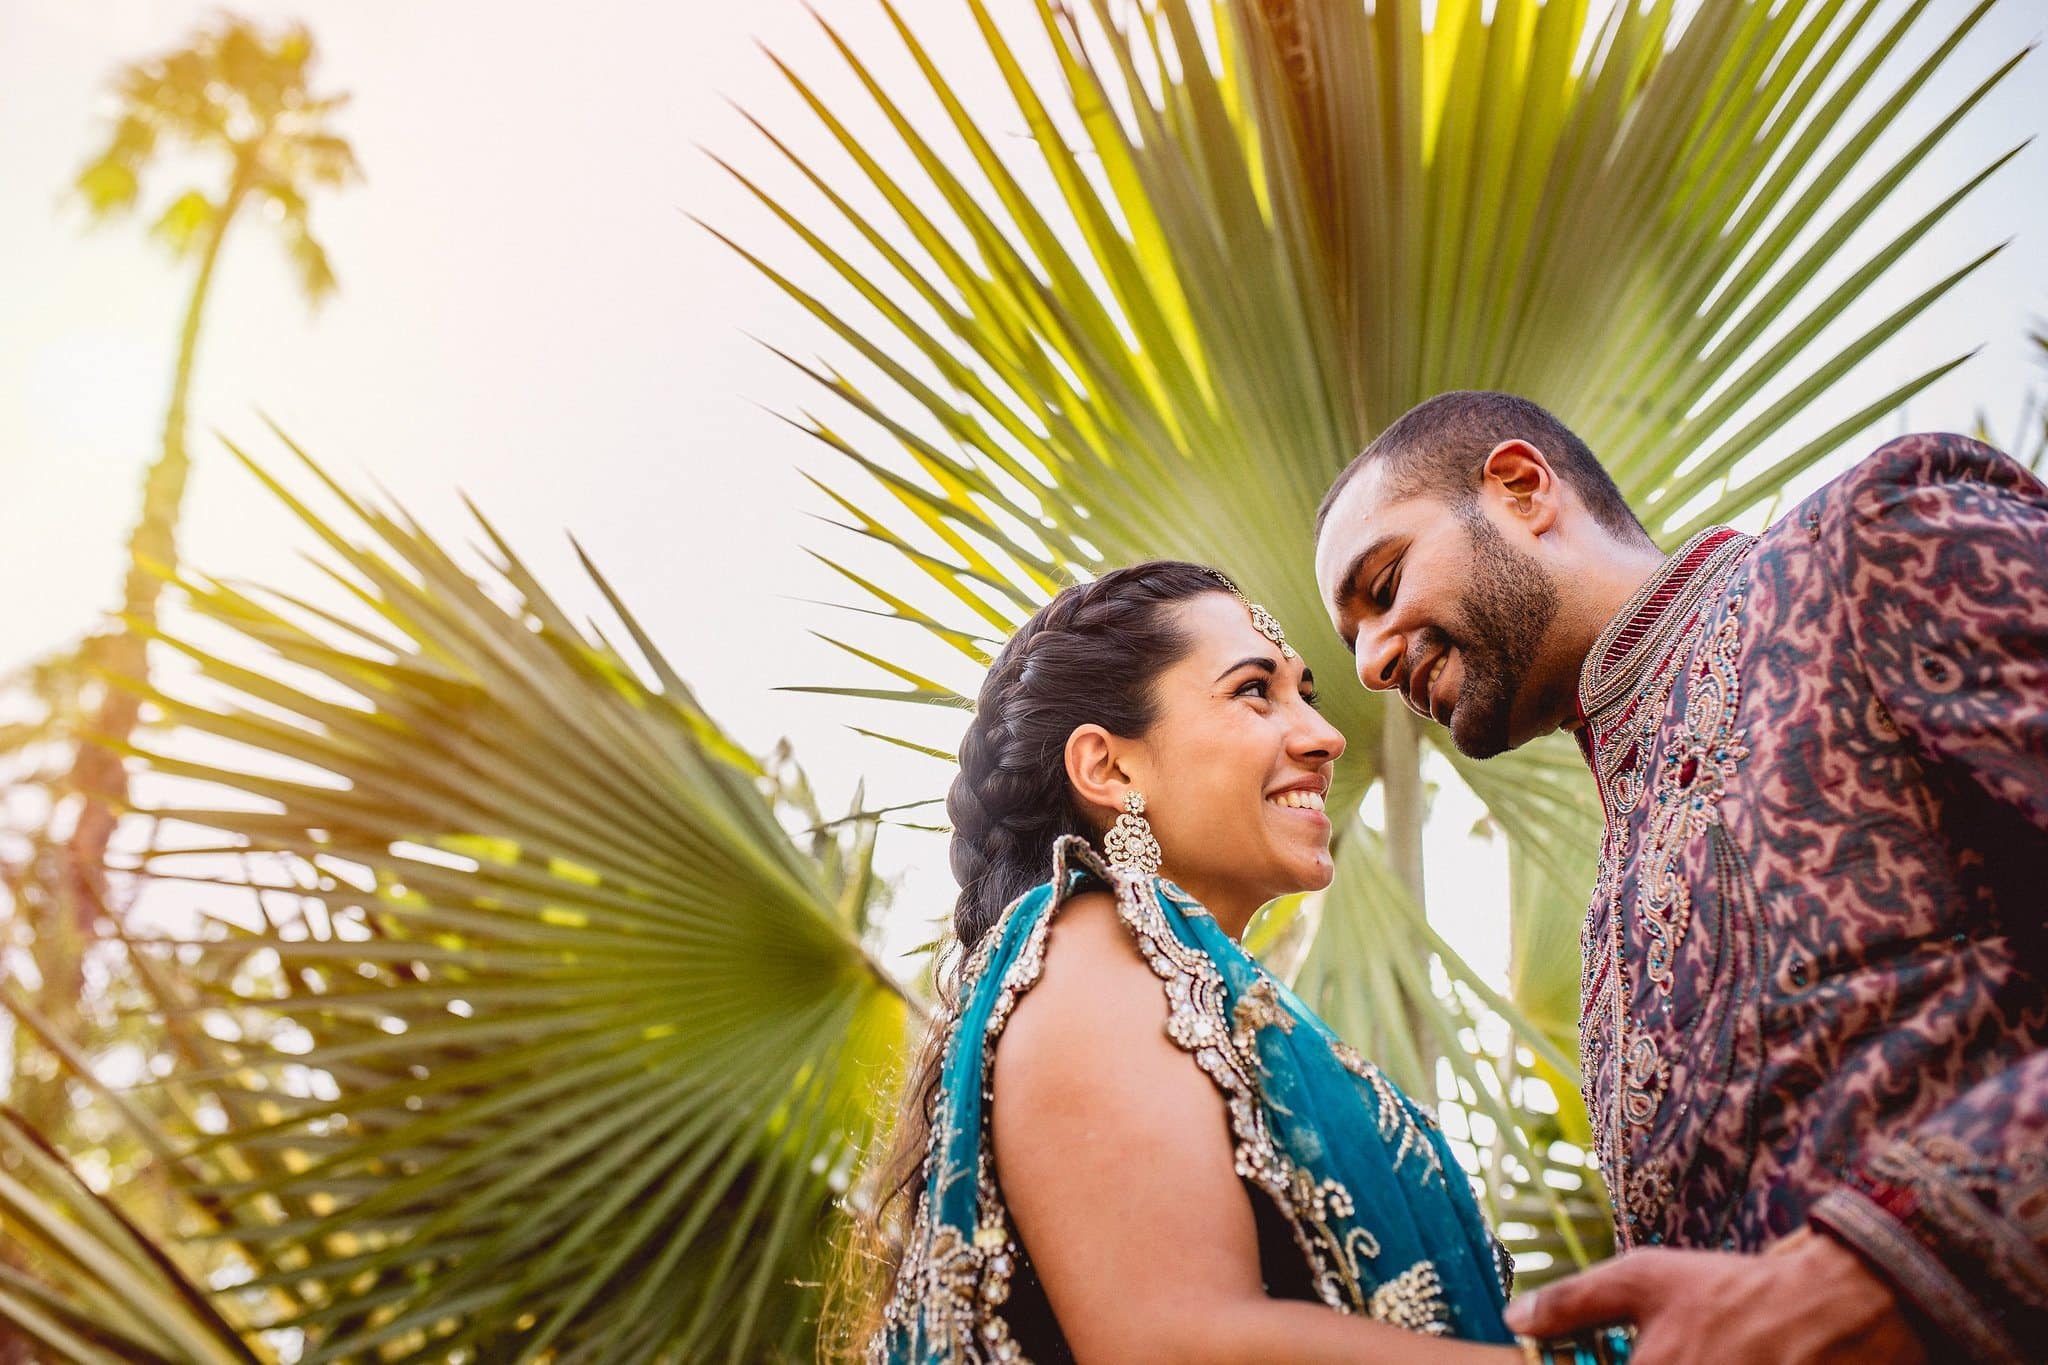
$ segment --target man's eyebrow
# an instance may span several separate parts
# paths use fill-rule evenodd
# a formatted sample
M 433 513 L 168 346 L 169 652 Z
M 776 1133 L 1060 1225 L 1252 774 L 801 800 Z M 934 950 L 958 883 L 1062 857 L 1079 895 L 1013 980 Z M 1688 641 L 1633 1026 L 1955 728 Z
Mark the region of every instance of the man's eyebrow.
M 1250 666 L 1259 667 L 1269 674 L 1277 673 L 1277 663 L 1269 656 L 1249 656 L 1235 662 L 1217 676 L 1215 681 L 1220 682 L 1238 670 Z
M 1341 579 L 1335 605 L 1344 615 L 1345 604 L 1364 596 L 1364 590 L 1358 581 L 1370 561 L 1399 537 L 1399 533 L 1388 533 L 1371 542 L 1350 561 Z M 1345 637 L 1346 648 L 1355 648 L 1355 632 Z
M 1400 538 L 1399 533 L 1387 533 L 1373 541 L 1351 560 L 1341 581 L 1339 604 L 1363 592 L 1357 580 L 1363 573 L 1366 565 L 1389 545 Z

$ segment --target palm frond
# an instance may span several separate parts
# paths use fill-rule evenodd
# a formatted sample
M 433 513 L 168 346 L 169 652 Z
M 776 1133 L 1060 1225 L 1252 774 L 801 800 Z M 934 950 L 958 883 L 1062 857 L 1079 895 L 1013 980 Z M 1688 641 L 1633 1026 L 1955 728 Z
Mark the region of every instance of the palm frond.
M 1393 869 L 1379 833 L 1361 824 L 1349 830 L 1340 847 L 1336 880 L 1317 899 L 1316 950 L 1293 976 L 1295 991 L 1410 1094 L 1440 1096 L 1447 1133 L 1468 1146 L 1479 1166 L 1474 1173 L 1489 1212 L 1531 1284 L 1611 1249 L 1607 1196 L 1585 1161 L 1583 1125 L 1574 1123 L 1579 1071 L 1547 1021 L 1539 1023 L 1481 977 L 1431 927 Z M 1247 937 L 1263 951 L 1272 945 Z
M 1962 360 L 1938 354 L 1875 394 L 1860 376 L 1997 248 L 1909 278 L 1904 263 L 2013 153 L 2003 140 L 1901 227 L 1873 233 L 1909 178 L 2012 70 L 2016 55 L 1921 123 L 1927 93 L 1995 0 L 1950 17 L 1917 0 L 1724 0 L 1592 8 L 1578 0 L 1438 4 L 1429 24 L 1420 0 L 1290 6 L 1035 0 L 1034 17 L 965 0 L 1000 91 L 987 96 L 927 50 L 915 24 L 881 0 L 918 79 L 884 84 L 872 57 L 825 29 L 861 96 L 827 103 L 815 78 L 778 63 L 832 153 L 756 123 L 793 180 L 721 160 L 789 238 L 785 251 L 719 232 L 827 334 L 827 360 L 790 359 L 834 417 L 795 416 L 848 478 L 819 478 L 850 529 L 897 560 L 904 582 L 847 573 L 858 608 L 939 640 L 955 671 L 906 677 L 900 635 L 847 646 L 908 685 L 818 687 L 851 698 L 932 702 L 973 695 L 979 659 L 962 641 L 1007 630 L 1061 585 L 1115 563 L 1167 555 L 1219 565 L 1295 627 L 1294 643 L 1326 681 L 1352 671 L 1323 614 L 1310 570 L 1309 524 L 1323 489 L 1368 438 L 1414 403 L 1449 388 L 1501 388 L 1534 397 L 1584 434 L 1666 545 L 1704 524 L 1759 515 L 1797 477 Z M 1534 1056 L 1571 1052 L 1572 946 L 1599 817 L 1583 767 L 1561 739 L 1474 764 L 1431 735 L 1512 846 L 1517 987 Z M 1393 990 L 1387 945 L 1355 931 L 1394 890 L 1356 872 L 1314 912 L 1275 927 L 1321 1006 L 1427 1092 L 1440 1080 L 1429 1060 L 1470 1055 L 1438 981 Z M 1418 787 L 1422 749 L 1389 734 L 1383 702 L 1353 687 L 1323 688 L 1350 746 L 1331 800 L 1341 825 L 1392 759 L 1407 790 Z M 1855 303 L 1882 288 L 1902 300 L 1876 322 L 1847 328 Z M 1585 1126 L 1568 1094 L 1561 1129 Z
M 1038 49 L 979 3 L 968 5 L 1029 139 L 1020 144 L 976 115 L 903 18 L 889 11 L 924 88 L 889 89 L 836 33 L 835 47 L 898 142 L 893 159 L 784 67 L 852 168 L 838 180 L 770 136 L 826 210 L 807 213 L 735 169 L 808 256 L 867 305 L 837 312 L 756 246 L 739 247 L 885 382 L 866 388 L 809 363 L 798 366 L 862 420 L 873 441 L 803 424 L 880 486 L 880 500 L 832 494 L 939 590 L 929 605 L 860 583 L 891 614 L 953 635 L 975 629 L 944 598 L 1001 589 L 989 570 L 1005 563 L 1023 601 L 995 615 L 1000 627 L 1065 580 L 1108 563 L 1167 553 L 1220 564 L 1294 622 L 1320 616 L 1305 552 L 1308 518 L 1327 480 L 1381 423 L 1445 387 L 1504 387 L 1535 396 L 1583 428 L 1659 533 L 1677 539 L 1706 517 L 1739 517 L 1878 415 L 1841 399 L 1858 364 L 1940 298 L 1973 261 L 1846 344 L 1821 347 L 1818 338 L 1976 185 L 1980 174 L 1867 255 L 1847 244 L 2011 65 L 1998 69 L 1906 151 L 1878 161 L 1872 151 L 1985 10 L 1922 38 L 1930 53 L 1899 77 L 1885 59 L 1926 25 L 1922 4 L 1895 6 L 1850 79 L 1836 79 L 1852 39 L 1887 6 L 1710 0 L 1686 21 L 1622 5 L 1594 32 L 1582 5 L 1455 6 L 1424 31 L 1418 5 L 1221 6 L 1212 25 L 1184 0 L 1161 0 L 1153 23 L 1120 25 L 1106 3 L 1079 14 L 1041 0 Z M 1376 704 L 1331 688 L 1356 757 L 1340 796 L 1355 801 L 1371 776 Z M 1879 109 L 1818 168 L 1813 154 L 1859 96 Z M 1302 630 L 1319 672 L 1349 671 L 1333 640 Z M 956 165 L 923 132 L 926 107 L 968 150 Z M 1818 437 L 1791 444 L 1782 435 L 1800 419 L 1839 420 Z M 1942 360 L 1882 400 L 1887 411 L 1945 370 Z M 1030 59 L 1049 56 L 1066 88 L 1054 102 Z M 855 207 L 855 187 L 887 205 L 891 221 Z M 1830 271 L 1847 278 L 1816 301 L 1809 286 Z
M 112 85 L 119 104 L 105 141 L 74 177 L 73 189 L 88 212 L 99 220 L 120 216 L 137 205 L 145 173 L 160 152 L 176 147 L 214 158 L 223 165 L 225 187 L 219 201 L 191 188 L 172 199 L 150 230 L 178 256 L 200 252 L 252 192 L 268 200 L 305 298 L 315 307 L 337 287 L 324 248 L 311 234 L 305 192 L 314 186 L 337 188 L 361 177 L 353 149 L 330 125 L 347 96 L 315 94 L 308 84 L 317 49 L 304 25 L 288 25 L 271 33 L 237 16 L 223 15 L 201 27 L 176 49 L 122 67 Z
M 177 1154 L 180 1183 L 223 1215 L 211 1237 L 243 1252 L 255 1286 L 287 1297 L 256 1329 L 303 1331 L 309 1359 L 757 1359 L 808 1320 L 832 1198 L 870 1134 L 906 1029 L 906 1000 L 861 942 L 880 895 L 869 812 L 801 847 L 784 821 L 821 824 L 807 785 L 782 756 L 765 768 L 720 734 L 614 597 L 637 663 L 578 628 L 486 521 L 487 565 L 466 568 L 400 510 L 358 500 L 301 457 L 334 514 L 244 456 L 249 467 L 325 546 L 340 604 L 317 609 L 187 572 L 180 586 L 218 649 L 155 632 L 188 661 L 194 681 L 173 689 L 121 678 L 162 711 L 176 738 L 140 756 L 206 799 L 153 811 L 239 854 L 159 854 L 153 874 L 241 890 L 261 910 L 254 925 L 219 914 L 198 941 L 136 945 L 185 959 L 161 1005 L 167 1018 L 228 1030 L 209 1067 L 181 1069 L 172 1082 L 220 1106 L 222 1130 Z
M 212 1303 L 148 1238 L 91 1188 L 47 1142 L 9 1109 L 0 1111 L 0 1226 L 12 1254 L 0 1266 L 0 1318 L 53 1358 L 93 1365 L 146 1362 L 168 1365 L 254 1365 L 259 1359 Z M 35 1268 L 32 1274 L 13 1262 L 17 1255 Z

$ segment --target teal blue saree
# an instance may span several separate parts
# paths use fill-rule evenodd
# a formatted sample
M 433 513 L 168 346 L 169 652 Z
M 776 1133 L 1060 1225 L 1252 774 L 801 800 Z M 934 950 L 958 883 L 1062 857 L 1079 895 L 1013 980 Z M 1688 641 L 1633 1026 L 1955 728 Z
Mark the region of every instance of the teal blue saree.
M 1120 917 L 1161 982 L 1167 1005 L 1166 1032 L 1222 1091 L 1234 1140 L 1236 1168 L 1256 1201 L 1269 1201 L 1290 1234 L 1314 1297 L 1336 1311 L 1367 1316 L 1419 1332 L 1502 1344 L 1514 1341 L 1502 1321 L 1511 1264 L 1483 1222 L 1469 1184 L 1432 1117 L 1402 1094 L 1220 929 L 1205 910 L 1172 883 L 1110 867 L 1083 841 L 1068 835 L 1055 848 L 1052 877 L 1011 905 L 964 966 L 957 1007 L 941 1024 L 945 1051 L 924 1182 L 882 1327 L 869 1344 L 869 1360 L 893 1365 L 1020 1360 L 1064 1351 L 1055 1329 L 1028 1330 L 1016 1319 L 1021 1289 L 1036 1287 L 993 1172 L 989 1115 L 994 1047 L 1017 1000 L 1040 978 L 1051 921 L 1068 896 L 1091 878 L 1112 890 Z M 1285 1359 L 1286 1342 L 1274 1342 L 1274 1358 Z

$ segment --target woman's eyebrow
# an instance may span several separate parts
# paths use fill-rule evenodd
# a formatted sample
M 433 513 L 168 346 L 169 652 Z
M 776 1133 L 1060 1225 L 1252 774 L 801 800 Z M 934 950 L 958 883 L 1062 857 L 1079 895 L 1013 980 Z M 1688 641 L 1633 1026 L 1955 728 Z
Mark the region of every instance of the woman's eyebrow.
M 1235 662 L 1218 675 L 1215 681 L 1220 682 L 1244 667 L 1257 667 L 1272 675 L 1278 671 L 1278 663 L 1268 656 L 1249 656 Z

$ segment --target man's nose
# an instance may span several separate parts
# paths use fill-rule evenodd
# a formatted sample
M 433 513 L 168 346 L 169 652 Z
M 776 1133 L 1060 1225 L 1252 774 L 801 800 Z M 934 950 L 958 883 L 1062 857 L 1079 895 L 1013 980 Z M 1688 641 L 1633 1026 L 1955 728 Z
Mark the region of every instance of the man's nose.
M 1356 645 L 1355 664 L 1360 682 L 1369 690 L 1385 690 L 1398 686 L 1398 676 L 1404 648 L 1402 637 L 1393 633 L 1361 634 Z

